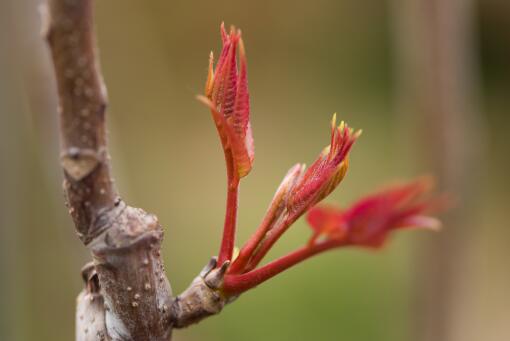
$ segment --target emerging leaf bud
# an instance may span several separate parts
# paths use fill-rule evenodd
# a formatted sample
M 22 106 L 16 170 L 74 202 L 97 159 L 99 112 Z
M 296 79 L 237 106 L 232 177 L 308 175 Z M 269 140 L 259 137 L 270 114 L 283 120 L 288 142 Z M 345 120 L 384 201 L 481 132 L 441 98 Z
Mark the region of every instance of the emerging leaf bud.
M 205 88 L 205 96 L 197 97 L 210 108 L 227 158 L 227 166 L 234 168 L 237 177 L 241 178 L 247 175 L 251 170 L 254 158 L 254 148 L 252 132 L 250 121 L 250 109 L 247 79 L 247 71 L 245 51 L 240 31 L 232 27 L 228 35 L 222 23 L 221 31 L 223 46 L 219 59 L 214 70 L 214 59 L 211 51 L 209 61 L 209 68 Z M 237 65 L 237 50 L 239 46 L 239 71 Z
M 321 153 L 317 159 L 308 169 L 293 188 L 287 207 L 289 212 L 303 212 L 315 205 L 331 193 L 338 185 L 344 177 L 348 168 L 348 154 L 352 146 L 361 133 L 361 130 L 355 132 L 342 121 L 338 128 L 336 125 L 336 113 L 331 121 L 331 143 Z

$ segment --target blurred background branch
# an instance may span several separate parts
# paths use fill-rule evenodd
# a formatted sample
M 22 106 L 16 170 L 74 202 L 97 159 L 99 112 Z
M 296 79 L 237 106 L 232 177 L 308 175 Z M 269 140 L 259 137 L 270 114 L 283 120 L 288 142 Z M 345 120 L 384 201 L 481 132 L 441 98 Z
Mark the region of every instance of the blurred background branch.
M 468 340 L 471 332 L 464 307 L 474 289 L 466 279 L 472 277 L 469 252 L 473 247 L 480 222 L 476 208 L 481 189 L 480 179 L 484 176 L 485 123 L 480 116 L 479 93 L 478 57 L 476 53 L 475 9 L 473 1 L 459 0 L 446 1 L 438 0 L 427 0 L 399 1 L 392 2 L 392 14 L 395 19 L 396 53 L 395 69 L 398 81 L 398 103 L 399 109 L 409 128 L 421 140 L 423 160 L 438 178 L 440 187 L 454 194 L 457 201 L 456 207 L 448 216 L 444 223 L 448 233 L 442 233 L 436 241 L 421 247 L 414 289 L 417 297 L 416 304 L 412 311 L 417 316 L 413 340 Z
M 421 245 L 419 249 L 414 289 L 416 297 L 412 310 L 414 322 L 413 340 L 478 340 L 483 339 L 498 340 L 501 335 L 501 329 L 488 330 L 481 326 L 489 323 L 479 321 L 482 308 L 479 303 L 481 292 L 477 263 L 480 235 L 488 231 L 483 228 L 480 205 L 490 168 L 488 164 L 488 123 L 480 101 L 482 85 L 480 73 L 480 36 L 477 10 L 480 4 L 471 0 L 422 0 L 402 1 L 394 0 L 391 4 L 396 51 L 395 68 L 397 83 L 397 107 L 408 133 L 407 138 L 413 139 L 410 132 L 421 142 L 422 163 L 438 177 L 439 187 L 451 192 L 456 207 L 449 212 L 444 222 L 446 230 L 437 240 Z

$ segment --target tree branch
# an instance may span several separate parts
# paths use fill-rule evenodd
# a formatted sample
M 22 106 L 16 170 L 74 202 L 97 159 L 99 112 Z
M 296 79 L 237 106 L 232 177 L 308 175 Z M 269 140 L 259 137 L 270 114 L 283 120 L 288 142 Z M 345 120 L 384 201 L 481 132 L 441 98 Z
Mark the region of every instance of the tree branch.
M 96 58 L 95 43 L 92 21 L 92 10 L 91 1 L 56 1 L 50 1 L 50 15 L 47 21 L 47 27 L 43 29 L 51 49 L 58 84 L 61 144 L 61 164 L 65 172 L 65 191 L 70 213 L 74 221 L 80 238 L 86 244 L 101 232 L 100 217 L 115 207 L 117 196 L 111 177 L 106 145 L 105 111 L 107 100 L 106 91 Z
M 97 274 L 99 288 L 94 294 L 97 300 L 104 299 L 104 305 L 85 308 L 85 313 L 101 314 L 97 310 L 104 309 L 107 336 L 115 340 L 167 340 L 170 333 L 170 321 L 171 289 L 165 277 L 159 251 L 163 233 L 156 217 L 141 210 L 127 206 L 118 197 L 111 176 L 106 141 L 105 115 L 106 101 L 106 92 L 97 61 L 92 16 L 92 0 L 53 0 L 49 2 L 48 25 L 44 31 L 51 50 L 58 85 L 61 141 L 61 163 L 65 173 L 64 188 L 68 207 L 80 238 L 92 253 L 94 260 L 94 270 Z
M 229 262 L 222 267 L 202 272 L 182 295 L 174 299 L 164 269 L 160 254 L 163 231 L 156 217 L 140 209 L 131 207 L 124 203 L 117 194 L 111 174 L 106 140 L 105 112 L 107 101 L 106 89 L 100 72 L 93 26 L 93 0 L 49 0 L 49 7 L 43 10 L 44 25 L 43 30 L 51 51 L 58 86 L 61 142 L 61 164 L 65 174 L 64 185 L 67 205 L 79 237 L 92 253 L 93 261 L 82 270 L 86 286 L 78 298 L 76 339 L 81 341 L 90 340 L 170 340 L 172 327 L 184 327 L 220 311 L 226 302 L 218 290 Z

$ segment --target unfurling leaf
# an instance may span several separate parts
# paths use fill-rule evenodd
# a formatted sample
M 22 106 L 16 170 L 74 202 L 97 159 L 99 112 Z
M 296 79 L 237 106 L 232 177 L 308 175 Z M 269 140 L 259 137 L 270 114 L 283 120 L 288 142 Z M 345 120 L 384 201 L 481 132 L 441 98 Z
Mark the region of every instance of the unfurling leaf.
M 210 109 L 220 137 L 224 151 L 228 155 L 227 162 L 231 162 L 230 166 L 236 171 L 236 176 L 241 178 L 247 175 L 251 170 L 254 158 L 254 146 L 250 118 L 250 110 L 247 74 L 247 67 L 245 51 L 240 31 L 232 27 L 228 35 L 222 23 L 221 31 L 223 47 L 215 69 L 213 53 L 210 54 L 208 74 L 205 87 L 205 96 L 199 96 L 199 100 L 206 104 Z M 237 52 L 239 48 L 239 69 L 237 65 Z
M 344 240 L 348 244 L 377 248 L 383 245 L 389 233 L 395 229 L 408 228 L 423 228 L 435 230 L 440 227 L 440 221 L 428 215 L 433 211 L 438 209 L 438 199 L 430 196 L 431 182 L 425 177 L 406 184 L 397 185 L 361 199 L 355 203 L 350 208 L 343 210 L 329 206 L 315 207 L 310 210 L 307 216 L 307 220 L 314 232 L 313 240 L 321 236 L 330 239 Z

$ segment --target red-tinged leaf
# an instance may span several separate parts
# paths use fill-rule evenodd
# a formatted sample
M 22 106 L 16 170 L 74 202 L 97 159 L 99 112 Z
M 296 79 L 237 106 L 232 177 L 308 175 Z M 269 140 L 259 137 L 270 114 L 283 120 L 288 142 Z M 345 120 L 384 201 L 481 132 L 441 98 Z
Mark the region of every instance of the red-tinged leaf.
M 253 139 L 251 133 L 251 127 L 248 131 L 247 134 L 244 139 L 244 140 L 234 132 L 233 128 L 229 124 L 229 128 L 231 132 L 231 145 L 233 153 L 233 158 L 235 162 L 235 167 L 238 173 L 238 176 L 241 178 L 247 175 L 251 170 L 254 158 L 253 155 Z
M 314 163 L 310 166 L 294 189 L 293 193 L 288 206 L 289 211 L 294 212 L 303 212 L 310 208 L 330 194 L 338 185 L 346 174 L 348 167 L 348 160 L 347 156 L 354 142 L 359 136 L 360 132 L 355 133 L 343 122 L 336 128 L 336 115 L 334 115 L 332 120 L 331 139 L 331 144 L 323 150 Z
M 196 98 L 205 105 L 211 110 L 211 114 L 221 140 L 223 147 L 225 151 L 229 149 L 229 140 L 228 125 L 225 117 L 216 110 L 214 105 L 211 100 L 204 96 L 198 95 Z
M 349 163 L 347 156 L 345 158 L 333 172 L 333 174 L 325 185 L 319 197 L 319 201 L 328 196 L 339 184 L 342 181 L 346 174 L 348 169 Z
M 212 95 L 214 83 L 214 67 L 213 69 L 214 59 L 213 53 L 211 50 L 210 54 L 209 61 L 208 73 L 205 88 L 205 96 L 210 99 Z
M 316 233 L 325 234 L 343 234 L 346 230 L 344 227 L 344 219 L 343 212 L 337 208 L 330 206 L 325 205 L 318 207 L 314 207 L 308 211 L 306 219 L 310 226 Z
M 220 31 L 222 40 L 222 44 L 225 45 L 228 40 L 228 35 L 225 29 L 225 26 L 223 21 L 220 26 Z
M 233 161 L 233 167 L 237 173 L 240 179 L 241 178 L 247 175 L 251 169 L 253 159 L 247 148 L 246 141 L 241 141 L 225 117 L 221 113 L 216 110 L 214 105 L 210 100 L 203 96 L 196 96 L 199 100 L 210 108 L 218 132 L 225 152 L 230 154 Z M 253 143 L 251 143 L 251 148 L 253 148 Z
M 234 110 L 233 125 L 235 130 L 238 135 L 245 135 L 249 124 L 250 112 L 249 93 L 248 88 L 246 59 L 243 41 L 239 38 L 239 42 L 240 68 L 239 75 L 237 83 L 237 92 L 235 101 Z
M 435 230 L 440 227 L 440 222 L 435 218 L 428 216 L 430 209 L 437 199 L 430 197 L 431 184 L 429 180 L 423 178 L 413 182 L 389 188 L 361 199 L 346 210 L 342 210 L 329 207 L 325 208 L 315 208 L 310 210 L 307 219 L 315 234 L 319 233 L 327 235 L 331 239 L 337 238 L 350 244 L 374 248 L 382 246 L 390 232 L 396 229 L 407 228 L 423 228 Z
M 233 116 L 233 126 L 238 136 L 244 137 L 244 143 L 246 150 L 249 163 L 246 167 L 248 173 L 254 160 L 254 144 L 252 130 L 250 120 L 250 108 L 247 75 L 246 57 L 245 56 L 244 45 L 241 38 L 239 41 L 240 53 L 240 67 L 239 78 L 237 84 L 237 90 Z
M 324 171 L 327 164 L 327 157 L 322 153 L 319 157 L 306 171 L 300 180 L 296 185 L 290 198 L 288 204 L 288 210 L 296 212 L 298 211 L 302 212 L 313 205 L 320 192 L 320 190 L 327 180 L 329 175 Z
M 224 116 L 229 120 L 233 112 L 237 94 L 237 82 L 238 78 L 237 71 L 236 52 L 239 37 L 232 32 L 230 36 L 230 46 L 225 66 L 224 81 L 224 97 L 220 103 L 221 107 L 221 111 Z
M 296 164 L 288 171 L 275 193 L 272 200 L 268 210 L 264 219 L 267 220 L 274 221 L 281 216 L 286 206 L 293 188 L 302 176 L 305 169 L 305 164 Z
M 230 49 L 231 43 L 228 37 L 223 43 L 222 50 L 215 69 L 214 72 L 213 89 L 211 93 L 211 98 L 210 98 L 217 107 L 221 106 L 224 97 L 225 87 L 225 79 L 226 71 L 228 68 L 227 61 L 228 63 L 228 56 Z M 224 28 L 222 28 L 223 33 Z
M 234 167 L 239 178 L 246 176 L 251 170 L 254 159 L 254 149 L 253 136 L 249 120 L 250 116 L 249 95 L 247 83 L 247 72 L 244 46 L 241 40 L 241 32 L 233 27 L 228 35 L 222 23 L 221 32 L 223 47 L 215 70 L 212 65 L 213 61 L 211 56 L 206 88 L 206 97 L 211 101 L 207 104 L 211 109 L 216 126 L 220 124 L 223 126 L 218 128 L 222 141 L 223 149 L 229 154 L 234 163 Z M 238 46 L 240 50 L 239 55 L 240 61 L 239 72 L 236 57 Z
M 428 216 L 422 215 L 413 215 L 400 220 L 398 228 L 420 228 L 434 230 L 439 230 L 441 227 L 441 221 L 436 218 Z

